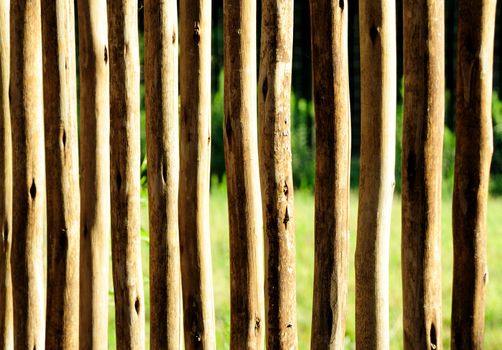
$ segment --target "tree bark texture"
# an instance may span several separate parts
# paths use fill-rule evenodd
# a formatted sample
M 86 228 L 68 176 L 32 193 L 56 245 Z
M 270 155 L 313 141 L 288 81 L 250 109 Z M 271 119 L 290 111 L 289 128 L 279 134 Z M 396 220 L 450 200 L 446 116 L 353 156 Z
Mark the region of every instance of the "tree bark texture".
M 178 221 L 179 148 L 178 133 L 178 74 L 177 25 L 177 4 L 175 0 L 168 0 L 160 2 L 156 0 L 145 0 L 145 71 L 146 93 L 146 123 L 149 208 L 150 250 L 150 321 L 152 326 L 150 335 L 151 349 L 180 349 L 181 315 L 181 287 Z
M 456 149 L 453 212 L 454 266 L 451 341 L 452 349 L 484 349 L 484 314 L 486 286 L 488 279 L 486 248 L 486 219 L 490 166 L 493 150 L 491 103 L 492 95 L 492 75 L 496 4 L 496 0 L 484 0 L 474 6 L 470 1 L 461 0 L 459 4 L 457 81 L 456 107 L 457 105 L 456 130 L 457 138 Z
M 292 167 L 290 98 L 292 65 L 293 25 L 293 2 L 289 0 L 265 0 L 262 5 L 261 38 L 261 56 L 258 99 L 259 123 L 260 176 L 261 180 L 265 246 L 265 304 L 267 349 L 292 349 L 297 347 L 296 294 L 295 239 L 293 208 L 294 204 Z
M 179 206 L 179 220 L 184 320 L 185 345 L 186 349 L 212 349 L 216 348 L 212 275 L 211 250 L 209 219 L 209 194 L 211 138 L 211 8 L 211 0 L 181 0 L 180 5 L 181 118 L 181 136 Z
M 11 261 L 12 223 L 12 152 L 10 111 L 9 90 L 10 42 L 9 25 L 10 9 L 9 11 L 10 1 L 0 1 L 0 237 L 3 243 L 0 252 L 0 350 L 9 350 L 13 348 L 13 321 Z
M 45 344 L 43 250 L 45 198 L 45 177 L 42 60 L 41 12 L 40 1 L 11 1 L 10 44 L 10 89 L 12 130 L 13 190 L 12 253 L 11 259 L 13 283 L 14 343 L 15 349 L 43 349 Z
M 46 166 L 47 196 L 47 228 L 48 232 L 47 249 L 47 280 L 46 349 L 78 349 L 79 309 L 79 295 L 80 195 L 79 186 L 76 71 L 74 2 L 70 0 L 42 0 L 43 68 Z
M 108 345 L 108 290 L 110 235 L 110 170 L 109 134 L 110 130 L 109 81 L 109 59 L 107 23 L 107 9 L 105 0 L 78 0 L 79 53 L 80 67 L 80 165 L 81 194 L 80 253 L 80 349 L 106 349 Z
M 108 11 L 110 72 L 110 146 L 111 150 L 110 169 L 112 249 L 112 261 L 115 307 L 117 349 L 144 349 L 145 305 L 143 286 L 140 226 L 140 177 L 139 166 L 141 162 L 140 141 L 140 73 L 138 31 L 138 2 L 134 0 L 108 0 Z
M 404 349 L 438 349 L 442 348 L 441 283 L 441 204 L 442 151 L 444 119 L 444 2 L 440 0 L 404 0 L 404 70 L 405 82 L 402 164 L 402 264 Z
M 394 182 L 396 115 L 396 35 L 395 0 L 365 0 L 359 2 L 359 13 L 361 61 L 361 133 L 360 170 L 357 243 L 355 268 L 356 276 L 356 345 L 358 349 L 389 349 L 389 243 Z
M 348 10 L 346 1 L 320 0 L 310 0 L 311 16 L 313 72 L 314 87 L 316 155 L 315 200 L 315 254 L 313 311 L 311 345 L 312 349 L 344 349 L 346 308 L 349 237 L 349 222 L 350 116 L 347 33 Z
M 225 69 L 224 86 L 224 146 L 227 181 L 229 220 L 230 249 L 231 309 L 231 348 L 263 349 L 264 332 L 263 249 L 263 237 L 257 139 L 256 72 L 256 2 L 252 0 L 224 0 L 224 65 Z

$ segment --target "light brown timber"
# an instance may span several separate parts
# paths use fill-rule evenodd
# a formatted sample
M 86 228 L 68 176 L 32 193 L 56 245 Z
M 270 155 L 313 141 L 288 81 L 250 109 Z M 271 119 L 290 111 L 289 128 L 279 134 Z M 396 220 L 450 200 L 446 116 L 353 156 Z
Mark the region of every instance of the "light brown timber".
M 74 2 L 70 0 L 42 0 L 42 9 L 43 65 L 45 137 L 47 197 L 47 289 L 46 338 L 45 349 L 77 349 L 79 342 L 79 287 L 80 205 L 78 154 L 76 67 Z
M 315 198 L 315 247 L 314 286 L 311 345 L 312 349 L 344 349 L 347 287 L 349 228 L 349 187 L 350 153 L 350 119 L 347 34 L 348 14 L 348 2 L 344 0 L 310 0 L 312 36 L 313 82 L 314 87 L 316 154 Z
M 361 0 L 359 4 L 359 12 L 361 84 L 361 136 L 360 159 L 359 202 L 358 208 L 357 243 L 355 258 L 356 292 L 356 345 L 358 349 L 389 349 L 389 243 L 394 180 L 396 116 L 396 24 L 394 0 Z
M 108 292 L 110 237 L 110 172 L 109 131 L 110 127 L 109 86 L 109 59 L 107 23 L 107 9 L 105 0 L 78 0 L 79 55 L 80 83 L 80 161 L 81 207 L 80 240 L 80 323 L 79 331 L 80 349 L 91 349 L 95 350 L 108 349 Z
M 442 151 L 444 120 L 444 0 L 405 0 L 403 6 L 404 38 L 404 103 L 402 166 L 402 241 L 401 245 L 402 261 L 404 349 L 440 349 L 442 345 L 441 278 L 441 207 Z
M 14 328 L 14 349 L 43 349 L 45 344 L 43 246 L 45 211 L 45 177 L 43 100 L 41 14 L 40 0 L 20 0 L 11 2 L 10 16 L 10 87 L 12 135 L 13 189 L 12 252 L 11 258 L 13 291 Z
M 496 0 L 483 0 L 474 5 L 471 1 L 461 0 L 459 4 L 456 111 L 456 149 L 453 206 L 453 228 L 454 262 L 451 337 L 451 349 L 484 349 L 484 339 L 485 294 L 488 277 L 486 246 L 487 235 L 486 220 L 490 166 L 493 150 L 492 118 L 491 109 L 494 41 Z
M 180 5 L 180 62 L 181 114 L 180 118 L 181 132 L 179 202 L 179 224 L 183 301 L 184 336 L 186 349 L 212 349 L 216 348 L 215 335 L 210 232 L 209 223 L 209 187 L 210 173 L 211 127 L 210 123 L 211 109 L 211 0 L 181 0 Z
M 258 100 L 259 126 L 260 176 L 261 181 L 265 250 L 265 304 L 267 349 L 293 349 L 297 347 L 295 241 L 293 206 L 294 202 L 293 191 L 290 100 L 292 63 L 293 27 L 293 2 L 289 0 L 267 0 L 262 2 L 261 37 L 261 52 Z
M 110 168 L 112 253 L 113 284 L 114 288 L 117 349 L 145 349 L 145 303 L 144 299 L 141 256 L 140 215 L 140 175 L 139 166 L 141 162 L 140 147 L 140 71 L 138 33 L 138 0 L 108 0 L 109 49 L 110 63 Z
M 149 208 L 150 250 L 150 321 L 152 325 L 150 332 L 150 344 L 152 349 L 180 349 L 181 315 L 181 287 L 178 221 L 179 148 L 178 139 L 178 73 L 177 4 L 175 0 L 168 0 L 160 2 L 156 0 L 145 0 L 145 71 L 146 93 L 146 123 Z
M 227 178 L 230 248 L 231 322 L 230 348 L 243 349 L 262 349 L 264 340 L 264 323 L 263 252 L 262 247 L 263 237 L 257 139 L 256 70 L 256 0 L 224 0 L 224 7 L 224 144 L 225 162 Z
M 0 250 L 0 350 L 8 350 L 13 349 L 13 330 L 12 287 L 11 264 L 10 265 L 12 234 L 12 155 L 9 89 L 10 34 L 9 33 L 10 1 L 6 0 L 0 2 L 0 237 L 2 241 L 2 246 Z

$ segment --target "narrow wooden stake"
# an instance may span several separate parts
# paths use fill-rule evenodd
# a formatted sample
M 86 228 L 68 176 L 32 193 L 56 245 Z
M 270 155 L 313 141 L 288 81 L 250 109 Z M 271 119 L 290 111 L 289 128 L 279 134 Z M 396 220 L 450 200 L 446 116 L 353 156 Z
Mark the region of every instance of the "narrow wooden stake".
M 0 238 L 3 243 L 0 249 L 0 350 L 9 350 L 13 348 L 13 324 L 11 263 L 12 221 L 12 154 L 11 131 L 10 109 L 9 96 L 9 63 L 10 59 L 9 24 L 10 10 L 9 12 L 10 1 L 6 0 L 0 2 Z
M 404 349 L 440 349 L 442 345 L 441 288 L 441 209 L 442 150 L 444 119 L 444 0 L 405 0 L 403 5 L 404 39 L 404 68 L 405 84 L 402 159 L 402 264 Z
M 359 4 L 360 45 L 361 61 L 361 139 L 359 196 L 356 259 L 355 263 L 356 281 L 356 345 L 358 349 L 389 349 L 389 244 L 392 204 L 394 184 L 396 109 L 396 35 L 395 0 L 361 0 Z
M 47 278 L 46 349 L 77 349 L 79 342 L 78 338 L 79 316 L 79 244 L 80 202 L 78 156 L 77 104 L 75 43 L 74 2 L 70 0 L 42 0 L 43 64 L 45 136 L 47 194 L 47 228 L 48 232 L 47 251 Z
M 312 349 L 344 349 L 346 308 L 349 237 L 349 198 L 350 142 L 350 114 L 347 37 L 348 10 L 346 1 L 320 0 L 310 0 L 311 17 L 314 92 L 316 120 L 315 236 L 314 294 L 311 345 Z
M 80 73 L 80 179 L 81 183 L 80 266 L 80 349 L 108 349 L 108 294 L 110 231 L 110 170 L 109 133 L 110 126 L 109 111 L 109 61 L 106 0 L 78 0 L 79 53 Z
M 256 0 L 224 0 L 224 147 L 227 183 L 229 219 L 231 299 L 231 348 L 240 349 L 244 348 L 259 349 L 263 348 L 264 336 L 264 309 L 262 231 L 262 220 L 258 156 L 256 115 L 257 111 L 256 100 Z
M 184 335 L 186 349 L 212 349 L 216 348 L 215 335 L 210 233 L 209 220 L 209 194 L 211 138 L 211 128 L 210 124 L 211 106 L 211 0 L 181 0 L 180 5 L 180 28 L 181 120 L 181 136 L 179 202 L 179 226 L 182 276 Z
M 45 177 L 42 60 L 41 9 L 39 0 L 20 0 L 11 2 L 10 43 L 10 90 L 12 133 L 13 191 L 12 252 L 11 258 L 13 291 L 14 328 L 14 345 L 16 349 L 43 349 L 45 344 L 43 250 L 45 198 Z
M 484 349 L 484 320 L 485 294 L 488 278 L 486 248 L 486 219 L 490 166 L 493 150 L 491 103 L 492 95 L 492 75 L 496 0 L 484 0 L 473 6 L 471 1 L 461 0 L 459 6 L 457 78 L 456 111 L 457 111 L 456 126 L 457 136 L 453 204 L 454 271 L 453 286 L 451 340 L 452 349 Z
M 141 162 L 140 141 L 140 73 L 138 31 L 138 0 L 108 0 L 108 11 L 110 72 L 110 144 L 111 152 L 110 167 L 112 250 L 112 263 L 115 305 L 117 349 L 144 349 L 145 304 L 144 299 L 141 256 L 140 215 L 140 175 L 139 166 Z
M 151 316 L 150 345 L 152 349 L 180 349 L 181 315 L 181 287 L 178 222 L 179 145 L 178 139 L 178 72 L 177 27 L 177 4 L 175 0 L 160 1 L 154 0 L 145 0 L 145 63 L 147 138 L 150 246 L 150 304 Z
M 293 207 L 294 203 L 292 165 L 290 100 L 293 34 L 293 2 L 288 0 L 267 0 L 262 3 L 261 40 L 261 56 L 258 99 L 259 125 L 260 175 L 261 180 L 265 246 L 265 298 L 267 349 L 292 349 L 297 347 L 296 294 L 295 239 Z

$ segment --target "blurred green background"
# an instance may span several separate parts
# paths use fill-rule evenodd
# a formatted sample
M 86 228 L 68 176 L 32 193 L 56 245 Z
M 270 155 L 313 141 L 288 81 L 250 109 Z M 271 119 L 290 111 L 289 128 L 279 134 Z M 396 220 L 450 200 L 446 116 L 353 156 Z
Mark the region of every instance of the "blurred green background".
M 293 169 L 295 188 L 295 210 L 297 252 L 297 296 L 299 349 L 309 349 L 313 281 L 314 227 L 314 174 L 315 164 L 314 109 L 312 98 L 309 9 L 308 1 L 296 1 L 295 14 L 292 91 L 291 98 Z M 223 5 L 222 0 L 212 0 L 212 110 L 211 200 L 211 232 L 217 336 L 217 349 L 228 349 L 230 332 L 229 259 L 228 226 L 225 171 L 223 149 Z M 497 4 L 497 19 L 495 45 L 492 114 L 493 122 L 494 152 L 491 170 L 490 193 L 488 212 L 488 260 L 490 277 L 487 291 L 485 349 L 502 349 L 502 281 L 502 265 L 498 263 L 502 257 L 502 227 L 500 223 L 502 206 L 502 158 L 502 1 Z M 445 36 L 445 124 L 443 158 L 442 240 L 443 298 L 443 345 L 449 349 L 449 332 L 451 313 L 452 257 L 451 198 L 453 183 L 455 148 L 455 122 L 456 24 L 458 17 L 455 0 L 445 0 L 446 31 Z M 393 205 L 390 254 L 390 325 L 391 349 L 402 349 L 402 310 L 400 256 L 400 237 L 401 143 L 403 106 L 402 25 L 402 0 L 396 0 L 396 7 L 398 64 L 397 68 L 396 159 L 396 192 Z M 360 133 L 359 78 L 358 11 L 357 1 L 349 3 L 349 64 L 352 125 L 351 197 L 350 208 L 351 238 L 349 272 L 349 291 L 346 340 L 347 349 L 355 349 L 355 307 L 354 264 L 359 172 L 359 137 Z M 148 219 L 146 183 L 144 88 L 142 75 L 141 95 L 142 105 L 141 141 L 142 147 L 142 244 L 147 324 L 146 340 L 149 344 L 148 231 Z M 113 289 L 110 277 L 109 348 L 115 347 Z M 143 66 L 143 0 L 139 0 L 141 62 Z

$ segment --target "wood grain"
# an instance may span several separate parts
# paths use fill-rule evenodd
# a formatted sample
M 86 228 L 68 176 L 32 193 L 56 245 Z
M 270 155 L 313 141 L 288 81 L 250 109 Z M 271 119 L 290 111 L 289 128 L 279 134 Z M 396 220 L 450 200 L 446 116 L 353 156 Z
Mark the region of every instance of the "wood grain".
M 42 0 L 42 12 L 44 107 L 47 193 L 47 282 L 46 349 L 77 349 L 79 342 L 79 298 L 80 192 L 79 186 L 76 70 L 74 2 L 70 0 Z
M 261 205 L 256 116 L 257 111 L 256 100 L 256 0 L 224 0 L 224 7 L 224 128 L 224 147 L 227 182 L 230 243 L 231 317 L 231 327 L 230 342 L 231 348 L 244 349 L 263 349 L 264 333 L 263 248 Z
M 110 72 L 110 147 L 111 152 L 110 167 L 112 251 L 113 283 L 114 287 L 116 332 L 117 349 L 145 349 L 145 304 L 143 286 L 140 228 L 141 223 L 140 212 L 140 175 L 139 166 L 141 162 L 140 141 L 140 73 L 138 31 L 138 2 L 134 0 L 108 0 L 108 11 Z
M 284 0 L 267 0 L 262 3 L 260 71 L 258 101 L 259 131 L 260 171 L 265 244 L 265 300 L 267 349 L 297 349 L 296 290 L 295 241 L 293 180 L 292 167 L 290 98 L 292 66 L 293 34 L 293 1 Z
M 39 0 L 21 0 L 11 2 L 10 43 L 10 90 L 12 134 L 13 190 L 12 253 L 11 257 L 13 292 L 14 330 L 14 348 L 19 349 L 43 349 L 45 344 L 43 246 L 45 211 L 45 180 L 44 135 L 42 60 L 41 9 Z
M 350 113 L 347 40 L 348 9 L 346 1 L 310 0 L 312 39 L 313 80 L 314 92 L 316 152 L 315 197 L 315 240 L 314 287 L 311 344 L 312 349 L 344 349 L 346 309 L 349 238 L 349 201 L 350 141 Z
M 178 131 L 178 71 L 177 4 L 175 0 L 160 1 L 154 0 L 145 0 L 145 46 L 146 124 L 149 209 L 150 251 L 150 320 L 152 326 L 150 332 L 150 344 L 152 349 L 171 349 L 176 350 L 181 348 L 181 322 L 182 318 L 180 262 L 178 227 L 179 144 Z
M 361 126 L 360 171 L 357 234 L 357 244 L 355 258 L 356 292 L 356 345 L 358 349 L 389 349 L 389 244 L 394 181 L 396 125 L 396 24 L 394 0 L 365 0 L 359 2 L 359 17 L 361 72 Z
M 403 5 L 404 41 L 404 106 L 402 160 L 402 238 L 401 247 L 402 261 L 404 349 L 442 349 L 441 274 L 441 192 L 444 115 L 444 2 L 440 0 L 405 0 Z
M 12 226 L 12 148 L 9 92 L 10 62 L 10 36 L 9 31 L 10 5 L 10 1 L 1 1 L 0 4 L 0 237 L 3 243 L 0 250 L 0 350 L 7 350 L 13 349 L 13 321 L 12 280 L 10 258 L 11 260 Z
M 456 148 L 453 203 L 453 228 L 454 262 L 451 337 L 451 349 L 484 349 L 485 296 L 488 279 L 488 273 L 486 249 L 487 237 L 486 219 L 488 196 L 490 166 L 493 150 L 492 112 L 491 108 L 492 92 L 493 60 L 496 0 L 484 0 L 474 6 L 470 1 L 461 0 L 459 6 L 457 76 L 456 111 Z
M 106 0 L 78 0 L 79 55 L 80 85 L 80 177 L 81 199 L 80 244 L 80 349 L 102 350 L 108 348 L 108 288 L 110 245 L 110 157 L 109 146 L 110 140 L 109 69 L 109 57 Z
M 210 235 L 209 218 L 209 196 L 211 132 L 211 0 L 181 0 L 180 5 L 180 62 L 181 114 L 180 119 L 181 131 L 179 204 L 180 244 L 182 276 L 184 330 L 185 348 L 190 349 L 212 349 L 216 348 Z

